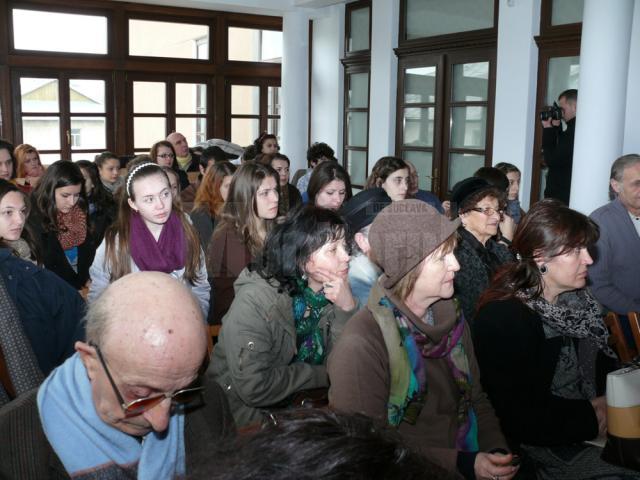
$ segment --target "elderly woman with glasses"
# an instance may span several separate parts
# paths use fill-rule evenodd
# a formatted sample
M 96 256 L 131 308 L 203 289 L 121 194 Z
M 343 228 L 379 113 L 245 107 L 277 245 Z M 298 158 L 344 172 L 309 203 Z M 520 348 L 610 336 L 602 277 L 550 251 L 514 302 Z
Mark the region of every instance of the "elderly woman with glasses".
M 488 286 L 493 275 L 499 266 L 514 260 L 506 245 L 507 240 L 500 237 L 499 226 L 502 219 L 505 204 L 504 193 L 481 178 L 471 177 L 457 183 L 452 190 L 452 212 L 457 213 L 461 220 L 461 224 L 458 230 L 459 241 L 455 253 L 461 268 L 455 278 L 455 292 L 466 318 L 473 330 L 473 320 L 479 296 Z

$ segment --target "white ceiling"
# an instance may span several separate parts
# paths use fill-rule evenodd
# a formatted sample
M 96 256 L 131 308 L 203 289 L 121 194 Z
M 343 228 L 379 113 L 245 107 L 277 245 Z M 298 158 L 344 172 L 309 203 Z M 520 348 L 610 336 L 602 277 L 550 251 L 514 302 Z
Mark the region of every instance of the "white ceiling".
M 233 12 L 253 14 L 281 16 L 285 12 L 308 8 L 314 9 L 340 3 L 346 3 L 347 0 L 135 0 L 136 3 L 140 3 L 156 5 L 182 7 Z M 132 1 L 130 0 L 116 0 L 119 1 Z

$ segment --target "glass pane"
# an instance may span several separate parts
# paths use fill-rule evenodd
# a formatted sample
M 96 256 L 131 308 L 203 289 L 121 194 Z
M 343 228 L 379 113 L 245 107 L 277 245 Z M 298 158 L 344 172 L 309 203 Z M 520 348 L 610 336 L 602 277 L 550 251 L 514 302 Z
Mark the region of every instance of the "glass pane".
M 278 118 L 269 118 L 268 121 L 268 126 L 267 131 L 272 134 L 273 134 L 277 137 L 278 143 L 281 141 L 280 134 L 280 119 Z
M 348 108 L 368 108 L 368 73 L 358 73 L 354 74 L 350 74 L 349 78 Z
M 581 23 L 583 16 L 584 0 L 552 0 L 552 16 L 551 25 L 560 25 L 576 23 Z
M 418 38 L 483 29 L 492 28 L 494 23 L 494 0 L 406 0 L 406 17 L 405 22 L 407 40 Z
M 453 68 L 453 101 L 457 101 L 461 102 L 468 101 L 486 101 L 488 93 L 489 62 L 480 62 L 476 63 L 456 64 Z
M 367 167 L 366 163 L 367 157 L 367 153 L 363 151 L 357 151 L 349 150 L 347 153 L 347 172 L 349 173 L 350 179 L 353 184 L 364 185 L 367 177 Z
M 148 151 L 154 143 L 160 140 L 164 140 L 166 136 L 166 118 L 150 117 L 134 117 L 134 148 L 139 149 L 144 149 Z
M 166 113 L 166 84 L 163 82 L 155 82 L 133 81 L 133 113 Z
M 94 161 L 95 157 L 99 152 L 82 152 L 84 153 L 76 152 L 72 152 L 71 155 L 71 160 L 75 162 L 79 160 L 83 160 Z M 147 153 L 149 152 L 144 152 Z
M 70 137 L 72 149 L 106 149 L 106 121 L 105 117 L 71 117 L 70 122 Z
M 473 175 L 478 169 L 484 166 L 485 161 L 483 155 L 451 153 L 449 161 L 449 166 L 448 189 L 449 190 L 458 182 Z
M 182 133 L 187 140 L 189 145 L 192 146 L 196 144 L 207 140 L 206 118 L 189 118 L 181 117 L 176 119 L 176 131 Z
M 49 165 L 61 159 L 61 154 L 59 153 L 39 153 L 40 160 L 43 165 Z M 93 161 L 95 156 L 94 154 L 89 154 L 89 160 Z
M 347 146 L 366 147 L 367 145 L 367 113 L 359 112 L 349 112 L 347 115 Z
M 231 118 L 231 142 L 244 146 L 251 145 L 258 136 L 259 134 L 259 119 L 245 119 Z
M 434 131 L 435 125 L 434 121 L 435 107 L 428 108 L 408 108 L 404 109 L 403 127 L 403 145 L 410 146 L 433 146 L 434 142 Z
M 281 63 L 282 57 L 282 32 L 276 31 L 254 29 L 231 27 L 228 28 L 228 59 L 235 61 L 249 61 L 260 62 Z
M 22 117 L 22 118 L 23 143 L 31 144 L 39 150 L 60 150 L 60 117 Z
M 405 103 L 435 103 L 436 67 L 434 66 L 425 67 L 409 68 L 405 70 L 404 82 L 405 80 L 404 89 L 405 89 L 404 98 Z
M 347 51 L 350 52 L 364 50 L 369 50 L 369 7 L 352 10 L 350 16 L 350 36 L 348 39 L 348 46 Z
M 209 60 L 208 48 L 198 48 L 198 46 L 204 44 L 208 45 L 209 39 L 209 29 L 207 25 L 129 19 L 129 55 L 139 56 L 162 57 Z
M 207 91 L 206 84 L 198 84 L 176 83 L 175 88 L 176 113 L 181 114 L 206 114 L 207 103 L 206 98 Z
M 432 191 L 432 159 L 433 153 L 425 151 L 403 151 L 403 159 L 412 163 L 415 167 L 417 171 L 419 180 L 419 188 L 423 190 Z
M 268 110 L 267 115 L 280 115 L 280 87 L 273 87 L 269 86 L 268 89 Z
M 70 79 L 69 83 L 70 109 L 72 113 L 105 113 L 105 80 L 100 80 Z
M 455 148 L 475 148 L 484 149 L 486 137 L 486 123 L 487 107 L 453 107 L 451 110 L 451 136 L 450 145 Z
M 259 106 L 260 96 L 259 87 L 257 86 L 231 85 L 231 113 L 235 115 L 259 115 Z
M 86 15 L 29 10 L 13 9 L 13 22 L 14 44 L 16 49 L 34 50 L 54 52 L 86 53 L 93 54 L 107 54 L 107 18 L 103 16 Z
M 548 69 L 546 105 L 552 105 L 554 101 L 557 101 L 558 95 L 567 89 L 578 88 L 579 72 L 579 56 L 573 57 L 557 57 L 549 59 Z
M 32 78 L 20 77 L 21 101 L 21 109 L 23 113 L 32 112 L 59 112 L 59 88 L 57 79 Z
M 541 200 L 544 198 L 544 192 L 546 188 L 548 169 L 549 168 L 541 168 L 540 179 L 540 186 L 538 199 Z

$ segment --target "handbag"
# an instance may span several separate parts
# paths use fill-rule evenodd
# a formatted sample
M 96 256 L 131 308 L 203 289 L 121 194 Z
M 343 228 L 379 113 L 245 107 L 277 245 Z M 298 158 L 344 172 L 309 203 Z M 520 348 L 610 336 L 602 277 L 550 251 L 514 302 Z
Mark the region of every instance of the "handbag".
M 602 459 L 607 462 L 638 471 L 640 471 L 640 366 L 634 365 L 609 373 L 607 377 L 607 422 L 608 426 L 607 441 L 602 454 Z

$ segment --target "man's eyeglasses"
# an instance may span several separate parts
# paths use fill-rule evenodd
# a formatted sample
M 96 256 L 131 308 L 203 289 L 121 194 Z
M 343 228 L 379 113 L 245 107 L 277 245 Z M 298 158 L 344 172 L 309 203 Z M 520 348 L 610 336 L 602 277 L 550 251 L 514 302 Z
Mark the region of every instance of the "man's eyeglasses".
M 159 157 L 165 159 L 174 159 L 175 157 L 175 155 L 171 153 L 166 153 L 157 155 Z
M 500 216 L 502 217 L 504 213 L 504 209 L 495 209 L 491 207 L 487 207 L 483 208 L 479 207 L 474 207 L 476 208 L 471 208 L 470 210 L 482 213 L 487 216 L 491 216 L 495 214 L 496 213 Z
M 191 386 L 172 393 L 163 393 L 143 398 L 139 398 L 130 402 L 126 402 L 115 383 L 100 349 L 96 344 L 90 343 L 91 346 L 95 348 L 98 358 L 107 376 L 115 394 L 119 402 L 127 417 L 137 416 L 141 414 L 145 411 L 153 408 L 166 399 L 171 399 L 172 403 L 187 404 L 195 400 L 204 389 L 202 386 Z

